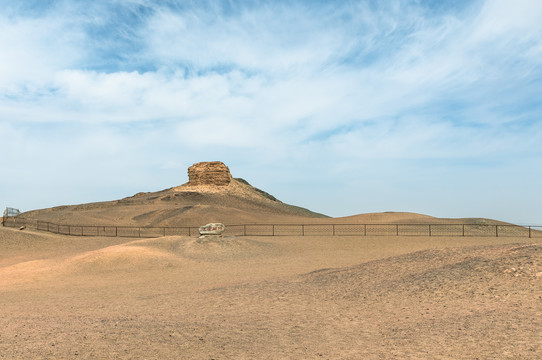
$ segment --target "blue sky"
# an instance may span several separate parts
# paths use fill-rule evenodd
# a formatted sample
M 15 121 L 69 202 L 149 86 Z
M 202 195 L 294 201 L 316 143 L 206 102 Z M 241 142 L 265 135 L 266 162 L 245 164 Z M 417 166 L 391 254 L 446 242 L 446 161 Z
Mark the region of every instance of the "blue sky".
M 385 211 L 408 211 L 443 217 L 485 217 L 525 224 L 542 224 L 542 2 L 537 0 L 437 1 L 169 1 L 131 0 L 89 1 L 0 0 L 0 145 L 3 151 L 0 181 L 0 205 L 28 210 L 70 204 L 117 199 L 142 191 L 155 191 L 187 182 L 186 168 L 195 162 L 221 160 L 229 166 L 234 177 L 242 177 L 281 200 L 333 216 Z

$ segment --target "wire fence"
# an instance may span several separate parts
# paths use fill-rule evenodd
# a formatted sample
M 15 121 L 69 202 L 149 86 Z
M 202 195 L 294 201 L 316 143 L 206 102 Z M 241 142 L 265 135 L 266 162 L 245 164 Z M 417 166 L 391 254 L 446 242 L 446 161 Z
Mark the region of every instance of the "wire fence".
M 14 208 L 8 207 L 6 207 L 3 213 L 3 218 L 17 216 L 21 213 L 20 210 Z
M 525 226 L 505 224 L 370 224 L 245 224 L 241 225 L 226 225 L 224 235 L 228 236 L 433 236 L 492 237 L 511 237 L 542 238 L 542 226 Z M 15 216 L 8 216 L 3 218 L 3 226 L 18 228 L 26 227 L 41 231 L 74 236 L 93 236 L 145 238 L 180 235 L 185 236 L 199 236 L 198 226 L 162 227 L 143 226 L 87 225 L 70 225 L 25 219 Z

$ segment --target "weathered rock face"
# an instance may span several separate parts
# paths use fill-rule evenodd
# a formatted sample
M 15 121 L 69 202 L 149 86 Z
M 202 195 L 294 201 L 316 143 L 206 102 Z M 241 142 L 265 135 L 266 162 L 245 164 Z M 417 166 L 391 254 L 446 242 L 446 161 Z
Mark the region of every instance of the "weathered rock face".
M 203 185 L 226 186 L 232 181 L 232 177 L 228 167 L 223 163 L 219 161 L 215 161 L 213 162 L 203 162 L 197 163 L 188 168 L 189 184 L 194 186 Z

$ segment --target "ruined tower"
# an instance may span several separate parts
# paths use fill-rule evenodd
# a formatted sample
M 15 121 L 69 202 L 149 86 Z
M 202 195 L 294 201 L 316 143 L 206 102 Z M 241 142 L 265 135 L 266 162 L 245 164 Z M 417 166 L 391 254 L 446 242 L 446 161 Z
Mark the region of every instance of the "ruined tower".
M 189 181 L 188 185 L 195 186 L 203 185 L 226 186 L 232 181 L 232 177 L 228 167 L 223 163 L 219 161 L 214 161 L 210 162 L 202 162 L 193 164 L 192 166 L 188 168 L 188 173 Z

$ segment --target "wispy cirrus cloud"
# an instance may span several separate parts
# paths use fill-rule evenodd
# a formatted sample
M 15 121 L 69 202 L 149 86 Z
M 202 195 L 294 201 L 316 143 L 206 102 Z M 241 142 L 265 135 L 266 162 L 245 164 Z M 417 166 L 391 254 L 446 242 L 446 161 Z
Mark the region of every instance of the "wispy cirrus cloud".
M 520 162 L 526 171 L 538 177 L 542 153 L 538 145 L 542 140 L 542 107 L 538 99 L 542 86 L 542 7 L 537 1 L 521 0 L 512 5 L 502 0 L 466 2 L 406 1 L 275 2 L 255 1 L 198 2 L 137 0 L 102 2 L 62 1 L 0 4 L 0 141 L 7 146 L 28 149 L 22 157 L 40 173 L 49 171 L 44 161 L 33 160 L 35 155 L 65 158 L 81 175 L 93 180 L 66 196 L 66 203 L 77 193 L 104 191 L 107 186 L 132 190 L 161 181 L 143 174 L 151 169 L 169 169 L 167 177 L 195 161 L 218 158 L 259 181 L 262 187 L 290 197 L 289 201 L 337 215 L 382 209 L 375 194 L 370 202 L 362 188 L 398 175 L 390 167 L 398 169 L 408 186 L 384 186 L 386 210 L 420 210 L 437 215 L 467 215 L 469 203 L 461 205 L 450 190 L 448 211 L 431 200 L 423 201 L 414 209 L 393 202 L 402 192 L 461 187 L 473 177 L 449 176 L 449 170 L 474 175 L 499 173 L 518 198 L 538 187 L 523 178 L 513 179 Z M 343 200 L 331 206 L 327 200 L 315 204 L 310 194 L 288 191 L 297 185 L 276 179 L 278 173 L 302 183 L 322 176 L 318 184 L 326 188 L 338 177 L 343 185 L 324 190 Z M 114 186 L 73 159 L 81 158 L 101 170 L 116 173 Z M 486 207 L 487 216 L 506 218 L 508 209 L 516 211 L 524 205 L 511 200 L 496 213 L 495 206 Z M 120 174 L 131 171 L 142 179 L 130 188 Z M 522 210 L 523 218 L 542 216 L 540 208 Z M 499 186 L 488 187 L 470 195 L 486 197 Z M 7 160 L 5 167 L 18 174 L 19 162 Z M 441 184 L 419 188 L 424 176 Z M 435 178 L 435 160 L 445 167 Z M 370 174 L 365 183 L 354 180 Z M 60 134 L 70 137 L 63 145 Z M 472 163 L 489 165 L 473 169 Z M 16 189 L 18 182 L 3 185 Z M 27 181 L 22 171 L 18 181 Z M 361 209 L 356 196 L 364 199 Z

